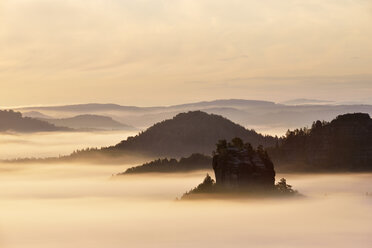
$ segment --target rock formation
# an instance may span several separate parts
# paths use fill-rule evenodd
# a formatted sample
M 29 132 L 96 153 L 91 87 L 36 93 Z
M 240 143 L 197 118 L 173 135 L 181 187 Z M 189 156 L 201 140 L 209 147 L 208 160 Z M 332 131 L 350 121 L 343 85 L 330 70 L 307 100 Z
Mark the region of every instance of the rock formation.
M 217 145 L 217 149 L 214 153 L 213 160 L 213 168 L 215 173 L 216 185 L 224 188 L 235 189 L 253 190 L 262 189 L 273 189 L 275 181 L 275 173 L 273 164 L 266 152 L 260 145 L 255 151 L 249 143 L 243 144 L 242 140 L 238 138 L 234 138 L 232 141 L 228 143 L 224 140 L 219 141 Z
M 203 182 L 191 190 L 182 195 L 181 200 L 214 198 L 217 197 L 248 197 L 263 196 L 276 197 L 301 196 L 296 190 L 292 189 L 291 185 L 287 184 L 286 179 L 283 178 L 275 185 L 275 173 L 274 166 L 266 151 L 260 145 L 257 149 L 253 149 L 249 143 L 245 143 L 239 138 L 234 138 L 228 143 L 224 140 L 220 140 L 217 145 L 217 148 L 213 155 L 213 167 L 215 174 L 216 182 L 207 174 Z

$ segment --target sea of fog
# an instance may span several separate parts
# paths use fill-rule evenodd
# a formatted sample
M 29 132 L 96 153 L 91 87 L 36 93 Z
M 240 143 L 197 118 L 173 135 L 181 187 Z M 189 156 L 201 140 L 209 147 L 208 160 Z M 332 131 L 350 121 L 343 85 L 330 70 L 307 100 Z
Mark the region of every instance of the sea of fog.
M 21 157 L 37 157 L 35 158 L 52 157 L 61 155 L 67 155 L 71 153 L 75 150 L 90 147 L 98 147 L 114 145 L 125 139 L 129 136 L 132 136 L 136 134 L 135 132 L 117 131 L 99 131 L 95 132 L 47 132 L 23 134 L 17 133 L 0 133 L 0 159 L 13 159 Z
M 118 179 L 113 179 L 112 175 L 123 171 L 133 165 L 129 164 L 116 165 L 58 164 L 12 164 L 0 163 L 0 248 L 86 248 L 159 247 L 256 247 L 260 248 L 273 247 L 330 247 L 345 248 L 354 247 L 363 248 L 372 247 L 372 174 L 295 174 L 277 175 L 277 179 L 283 177 L 306 197 L 291 199 L 210 200 L 181 202 L 174 200 L 201 182 L 208 171 L 200 171 L 192 173 L 164 174 L 155 174 L 132 176 L 123 176 Z M 1 137 L 1 157 L 22 157 L 24 153 L 36 152 L 35 156 L 58 154 L 63 147 L 67 153 L 75 146 L 81 147 L 86 140 L 82 139 L 71 139 L 74 134 L 55 134 L 59 139 L 49 143 L 51 139 L 41 136 L 26 135 Z M 123 136 L 104 137 L 97 133 L 96 140 L 91 139 L 87 146 L 104 145 L 103 142 L 119 141 Z M 30 143 L 10 142 L 6 145 L 5 139 L 22 139 Z

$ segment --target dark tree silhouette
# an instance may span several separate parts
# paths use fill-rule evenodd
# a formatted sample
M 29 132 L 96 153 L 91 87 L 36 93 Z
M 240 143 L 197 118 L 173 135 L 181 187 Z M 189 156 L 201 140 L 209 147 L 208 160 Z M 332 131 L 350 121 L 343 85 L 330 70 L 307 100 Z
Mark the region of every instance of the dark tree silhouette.
M 146 163 L 142 165 L 133 167 L 128 169 L 124 172 L 117 175 L 123 175 L 145 173 L 165 173 L 184 172 L 196 170 L 207 169 L 212 169 L 212 158 L 208 156 L 201 154 L 193 154 L 188 157 L 182 158 L 178 161 L 174 158 L 170 159 L 165 158 L 163 159 L 159 159 Z
M 193 153 L 211 154 L 215 146 L 217 140 L 230 140 L 235 137 L 240 137 L 255 146 L 261 144 L 266 147 L 275 145 L 276 139 L 270 136 L 264 136 L 255 132 L 254 130 L 248 130 L 241 126 L 219 115 L 209 114 L 199 111 L 193 111 L 191 112 L 178 114 L 172 119 L 163 121 L 152 126 L 142 133 L 121 142 L 115 146 L 104 149 L 108 152 L 114 150 L 125 152 L 140 152 L 144 154 L 148 154 L 154 156 L 166 156 L 175 157 L 186 156 Z M 219 143 L 219 147 L 222 149 L 227 145 L 223 143 Z M 244 146 L 240 142 L 238 146 Z M 239 142 L 239 140 L 235 140 L 234 142 Z
M 279 182 L 275 185 L 277 190 L 278 190 L 279 193 L 287 195 L 297 194 L 297 191 L 293 190 L 291 185 L 287 184 L 286 180 L 285 178 L 281 178 Z
M 62 127 L 58 127 L 54 125 L 47 122 L 32 118 L 28 117 L 22 117 L 22 114 L 20 112 L 16 112 L 12 110 L 0 110 L 0 132 L 10 131 L 19 132 L 39 132 L 62 131 L 69 131 L 73 130 L 68 128 Z
M 215 181 L 211 178 L 209 174 L 207 174 L 203 181 L 203 182 L 193 189 L 183 195 L 181 199 L 187 199 L 191 197 L 189 196 L 195 196 L 195 194 L 207 194 L 216 193 Z
M 365 171 L 372 171 L 372 120 L 368 114 L 359 113 L 341 115 L 330 122 L 315 121 L 310 129 L 304 128 L 288 131 L 286 135 L 282 140 L 280 145 L 269 149 L 269 153 L 279 168 L 283 167 L 291 171 Z

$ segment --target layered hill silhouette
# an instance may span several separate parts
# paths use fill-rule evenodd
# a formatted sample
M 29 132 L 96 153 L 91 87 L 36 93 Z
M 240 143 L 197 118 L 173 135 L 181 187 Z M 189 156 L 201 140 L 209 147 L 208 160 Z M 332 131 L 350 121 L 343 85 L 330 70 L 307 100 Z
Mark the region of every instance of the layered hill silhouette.
M 181 113 L 170 119 L 157 123 L 146 130 L 133 137 L 129 137 L 116 145 L 108 147 L 98 148 L 89 148 L 75 151 L 69 155 L 56 158 L 34 159 L 18 159 L 14 162 L 31 162 L 35 161 L 44 162 L 73 161 L 75 160 L 92 162 L 109 161 L 113 163 L 126 161 L 135 162 L 151 159 L 156 159 L 161 157 L 176 158 L 187 157 L 194 153 L 198 153 L 207 155 L 211 155 L 217 142 L 221 139 L 231 139 L 235 137 L 242 137 L 248 142 L 255 146 L 262 145 L 266 147 L 274 146 L 279 139 L 271 136 L 266 136 L 259 134 L 253 130 L 248 130 L 241 126 L 221 116 L 205 113 L 201 111 L 193 111 L 185 113 Z
M 22 115 L 24 117 L 28 117 L 38 119 L 42 119 L 45 118 L 43 119 L 53 118 L 49 116 L 37 111 L 30 111 L 28 112 L 23 112 Z
M 23 117 L 21 113 L 10 110 L 0 110 L 0 132 L 12 131 L 13 132 L 39 132 L 62 131 L 71 131 L 71 129 L 63 127 L 58 127 L 54 125 L 44 121 L 27 117 Z
M 134 137 L 129 137 L 118 144 L 110 147 L 87 149 L 80 151 L 76 151 L 71 155 L 59 158 L 46 159 L 45 162 L 65 160 L 72 161 L 76 159 L 86 159 L 90 161 L 105 161 L 114 159 L 120 161 L 141 161 L 166 157 L 171 158 L 187 157 L 194 153 L 211 155 L 217 142 L 224 139 L 229 140 L 238 137 L 255 147 L 262 145 L 266 148 L 274 163 L 279 171 L 328 172 L 345 171 L 352 172 L 372 170 L 372 120 L 367 113 L 357 113 L 340 115 L 330 122 L 322 121 L 313 122 L 312 128 L 304 128 L 288 131 L 285 137 L 278 138 L 259 134 L 253 130 L 249 130 L 221 116 L 198 111 L 192 111 L 179 114 L 171 119 L 165 120 L 154 125 Z M 25 118 L 19 113 L 11 111 L 0 111 L 1 124 L 0 130 L 5 131 L 9 130 L 28 131 L 57 131 L 62 129 L 48 123 L 29 118 Z
M 372 120 L 368 114 L 364 113 L 342 114 L 330 122 L 315 121 L 310 129 L 307 128 L 297 129 L 293 131 L 288 131 L 280 146 L 270 149 L 269 152 L 275 163 L 290 171 L 372 171 Z
M 331 101 L 315 99 L 311 99 L 301 98 L 299 99 L 294 99 L 282 102 L 282 104 L 289 105 L 314 105 L 327 104 L 334 103 Z
M 90 114 L 108 116 L 120 122 L 139 128 L 144 129 L 149 127 L 155 123 L 172 117 L 180 113 L 199 110 L 208 113 L 221 115 L 229 119 L 246 127 L 253 128 L 261 132 L 284 135 L 286 130 L 310 125 L 316 119 L 331 121 L 335 116 L 346 113 L 361 112 L 372 114 L 372 105 L 352 104 L 345 105 L 334 102 L 312 99 L 297 99 L 280 104 L 267 101 L 235 99 L 221 99 L 223 100 L 207 101 L 168 106 L 137 107 L 135 106 L 125 106 L 114 104 L 81 104 L 61 106 L 44 106 L 28 107 L 17 109 L 22 112 L 38 111 L 41 114 L 62 118 L 66 116 L 70 116 Z
M 141 165 L 129 168 L 124 172 L 117 175 L 127 175 L 147 173 L 167 173 L 182 172 L 186 172 L 195 170 L 208 169 L 212 169 L 212 157 L 201 154 L 195 153 L 186 158 L 182 157 L 182 158 L 178 160 L 173 158 L 168 160 L 167 158 L 154 160 L 150 162 L 145 163 Z
M 92 115 L 88 114 L 86 115 L 79 115 L 74 117 L 68 118 L 55 119 L 49 118 L 42 118 L 41 120 L 48 122 L 57 126 L 62 126 L 71 128 L 75 129 L 92 130 L 121 130 L 132 131 L 136 129 L 131 126 L 124 124 L 114 120 L 110 117 L 97 115 Z
M 108 150 L 125 151 L 137 151 L 162 157 L 174 155 L 183 156 L 197 152 L 210 155 L 217 140 L 239 137 L 245 142 L 251 143 L 255 148 L 260 144 L 265 145 L 278 171 L 327 172 L 349 172 L 372 171 L 372 120 L 367 113 L 357 113 L 340 115 L 330 122 L 322 121 L 315 121 L 311 128 L 305 128 L 288 131 L 285 137 L 279 139 L 268 136 L 263 136 L 251 130 L 246 129 L 220 116 L 195 111 L 177 115 L 172 119 L 156 124 L 144 132 L 135 137 L 129 138 L 115 146 L 108 148 Z
M 126 140 L 124 140 L 115 146 L 107 148 L 104 151 L 140 152 L 147 155 L 162 157 L 176 157 L 187 156 L 193 153 L 211 154 L 217 141 L 223 139 L 231 139 L 235 137 L 240 137 L 255 146 L 262 145 L 265 147 L 273 146 L 278 142 L 276 138 L 259 134 L 253 130 L 248 130 L 241 126 L 221 116 L 212 114 L 208 114 L 201 111 L 193 111 L 179 114 L 174 117 L 174 118 L 157 123 L 143 132 L 134 137 L 130 137 Z

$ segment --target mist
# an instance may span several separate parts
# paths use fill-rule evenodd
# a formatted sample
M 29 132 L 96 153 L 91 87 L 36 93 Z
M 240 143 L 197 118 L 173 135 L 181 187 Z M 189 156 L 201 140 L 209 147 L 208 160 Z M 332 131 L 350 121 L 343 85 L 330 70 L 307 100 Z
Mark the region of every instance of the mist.
M 0 0 L 0 100 L 0 207 L 0 248 L 187 248 L 192 247 L 225 248 L 368 248 L 372 247 L 372 88 L 372 0 L 232 0 L 96 0 L 84 1 L 62 0 Z
M 128 163 L 64 163 L 10 163 L 0 162 L 0 247 L 13 248 L 45 248 L 88 247 L 92 248 L 147 247 L 298 247 L 368 247 L 372 240 L 371 232 L 372 228 L 372 174 L 276 174 L 276 180 L 285 177 L 290 184 L 304 196 L 291 199 L 256 198 L 246 199 L 177 201 L 183 194 L 201 183 L 206 174 L 214 175 L 213 170 L 203 170 L 190 173 L 158 173 L 114 177 L 116 174 L 138 164 Z M 0 158 L 7 158 L 56 156 L 60 154 L 67 154 L 78 148 L 111 145 L 132 134 L 120 132 L 70 132 L 66 133 L 0 134 Z
M 0 159 L 12 159 L 29 157 L 40 158 L 62 156 L 71 154 L 74 150 L 87 148 L 88 147 L 100 147 L 113 145 L 118 143 L 129 136 L 133 135 L 137 132 L 113 131 L 99 131 L 95 132 L 55 132 L 33 133 L 26 134 L 14 133 L 0 133 Z
M 305 196 L 295 199 L 262 199 L 175 201 L 175 199 L 201 182 L 208 171 L 201 171 L 184 174 L 153 174 L 137 176 L 123 176 L 118 179 L 113 179 L 112 175 L 122 171 L 133 165 L 100 165 L 60 164 L 56 165 L 36 164 L 1 164 L 0 181 L 0 247 L 58 247 L 201 247 L 351 247 L 368 247 L 372 240 L 371 232 L 372 228 L 372 174 L 300 175 L 295 174 L 277 175 L 277 180 L 283 177 Z

